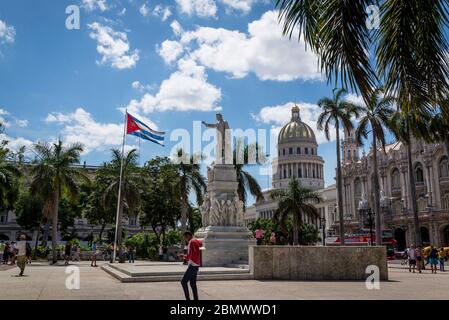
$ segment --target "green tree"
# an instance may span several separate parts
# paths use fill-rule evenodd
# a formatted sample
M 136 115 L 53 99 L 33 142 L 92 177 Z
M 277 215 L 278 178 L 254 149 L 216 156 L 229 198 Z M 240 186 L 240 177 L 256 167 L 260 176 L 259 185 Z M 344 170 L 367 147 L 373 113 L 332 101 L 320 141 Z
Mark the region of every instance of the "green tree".
M 258 144 L 250 144 L 252 145 L 245 144 L 243 140 L 238 139 L 234 150 L 233 151 L 233 160 L 237 178 L 238 186 L 237 192 L 240 200 L 245 204 L 244 209 L 246 207 L 248 192 L 259 201 L 265 199 L 258 181 L 244 168 L 247 167 L 256 165 L 261 163 L 261 158 Z
M 317 125 L 318 129 L 324 131 L 327 140 L 330 141 L 330 127 L 335 126 L 336 138 L 337 172 L 337 190 L 339 222 L 339 228 L 341 243 L 341 245 L 344 245 L 344 239 L 345 235 L 344 226 L 343 197 L 343 189 L 341 165 L 340 129 L 341 128 L 349 132 L 354 129 L 351 117 L 359 117 L 360 107 L 344 100 L 343 95 L 347 92 L 343 89 L 334 89 L 334 94 L 333 98 L 329 98 L 325 97 L 319 100 L 318 105 L 321 109 L 321 113 L 318 118 Z
M 447 2 L 443 0 L 426 1 L 380 0 L 380 23 L 377 31 L 373 32 L 369 22 L 371 13 L 367 9 L 374 2 L 367 0 L 276 0 L 276 5 L 279 9 L 279 19 L 283 26 L 284 35 L 291 37 L 294 35 L 304 39 L 305 43 L 319 56 L 320 67 L 330 81 L 340 84 L 344 87 L 360 91 L 367 104 L 380 78 L 385 80 L 387 95 L 396 97 L 402 111 L 414 112 L 419 109 L 423 110 L 447 97 L 449 90 L 449 72 L 447 56 L 448 46 L 446 29 L 448 25 Z M 449 107 L 447 103 L 443 104 L 444 113 L 448 116 Z M 375 48 L 376 58 L 370 58 L 371 48 Z M 375 68 L 370 64 L 376 62 Z
M 73 166 L 79 163 L 80 159 L 80 155 L 83 150 L 82 144 L 75 144 L 65 147 L 60 139 L 57 143 L 51 144 L 42 142 L 35 145 L 34 147 L 37 157 L 33 164 L 31 171 L 32 180 L 31 185 L 31 192 L 40 195 L 44 203 L 44 211 L 52 220 L 52 241 L 53 263 L 57 263 L 57 243 L 59 206 L 61 195 L 65 193 L 72 197 L 76 197 L 79 190 L 79 182 L 88 179 L 84 171 Z
M 190 156 L 181 149 L 177 151 L 176 167 L 178 171 L 178 176 L 176 189 L 181 205 L 181 231 L 187 231 L 187 221 L 189 209 L 191 206 L 189 201 L 189 197 L 192 191 L 193 191 L 196 197 L 196 204 L 201 205 L 203 201 L 203 196 L 207 188 L 205 179 L 200 172 L 200 166 L 197 162 L 196 156 Z
M 367 105 L 361 107 L 359 125 L 356 131 L 356 138 L 359 144 L 363 146 L 363 139 L 368 139 L 368 134 L 370 131 L 372 138 L 372 150 L 373 154 L 372 158 L 373 162 L 373 177 L 374 183 L 373 187 L 374 197 L 374 204 L 376 232 L 376 244 L 381 246 L 382 242 L 381 226 L 380 207 L 380 191 L 378 169 L 378 144 L 380 141 L 380 147 L 385 150 L 385 128 L 390 128 L 391 118 L 394 112 L 391 106 L 394 102 L 393 98 L 383 96 L 383 93 L 381 89 L 376 89 L 371 96 Z
M 141 180 L 140 171 L 138 167 L 138 155 L 135 149 L 130 151 L 122 157 L 121 152 L 116 149 L 112 149 L 112 161 L 104 165 L 100 170 L 100 174 L 104 176 L 104 181 L 106 185 L 103 195 L 104 206 L 107 208 L 109 207 L 117 209 L 117 205 L 119 202 L 118 217 L 118 226 L 117 247 L 119 251 L 119 254 L 122 254 L 122 223 L 124 208 L 125 206 L 128 214 L 129 215 L 135 215 L 138 213 L 140 202 L 140 196 L 139 187 Z M 123 161 L 121 188 L 121 198 L 118 202 L 118 193 L 120 182 L 120 173 L 122 161 Z
M 321 201 L 320 196 L 315 192 L 309 189 L 301 187 L 297 179 L 296 178 L 292 178 L 289 183 L 288 189 L 284 190 L 272 190 L 270 197 L 278 202 L 278 208 L 275 212 L 274 219 L 279 221 L 281 229 L 285 229 L 289 217 L 292 216 L 293 222 L 293 245 L 299 245 L 299 232 L 301 227 L 304 223 L 304 216 L 313 219 L 319 218 L 319 214 L 317 208 L 312 204 Z
M 144 182 L 142 186 L 142 213 L 140 217 L 140 224 L 146 226 L 151 226 L 159 244 L 165 243 L 165 234 L 169 228 L 175 228 L 180 215 L 180 202 L 177 196 L 177 189 L 179 176 L 176 166 L 172 164 L 169 158 L 163 158 L 157 157 L 146 163 L 143 170 L 144 174 Z
M 36 246 L 37 246 L 40 233 L 41 229 L 41 225 L 44 219 L 43 214 L 43 202 L 41 198 L 37 195 L 32 193 L 28 190 L 23 190 L 20 194 L 17 202 L 15 208 L 15 213 L 17 217 L 17 222 L 20 226 L 26 230 L 37 231 L 36 240 Z
M 21 176 L 21 173 L 17 165 L 17 162 L 12 162 L 10 158 L 12 156 L 12 152 L 7 148 L 8 141 L 2 141 L 0 144 L 0 210 L 12 210 L 19 194 L 18 181 Z M 2 128 L 0 124 L 0 133 Z

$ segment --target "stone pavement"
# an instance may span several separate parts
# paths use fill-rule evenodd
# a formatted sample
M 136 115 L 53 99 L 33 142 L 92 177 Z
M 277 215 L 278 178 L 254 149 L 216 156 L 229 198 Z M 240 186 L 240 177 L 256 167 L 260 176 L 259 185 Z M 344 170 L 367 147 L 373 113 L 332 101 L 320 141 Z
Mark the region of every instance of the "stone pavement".
M 399 264 L 393 262 L 389 269 L 390 282 L 380 282 L 381 290 L 367 290 L 364 282 L 340 281 L 336 282 L 326 281 L 313 282 L 295 281 L 256 281 L 252 280 L 220 281 L 202 281 L 198 283 L 200 299 L 234 300 L 261 299 L 370 299 L 449 299 L 449 272 L 432 275 L 428 269 L 423 274 L 409 273 L 407 269 Z M 19 269 L 13 268 L 8 270 L 0 271 L 0 299 L 119 299 L 123 300 L 132 299 L 183 299 L 182 291 L 179 282 L 122 283 L 103 271 L 100 267 L 94 268 L 90 267 L 89 262 L 74 263 L 80 268 L 80 290 L 68 290 L 65 285 L 67 276 L 63 265 L 51 266 L 45 263 L 35 263 L 26 266 L 25 277 L 15 277 Z

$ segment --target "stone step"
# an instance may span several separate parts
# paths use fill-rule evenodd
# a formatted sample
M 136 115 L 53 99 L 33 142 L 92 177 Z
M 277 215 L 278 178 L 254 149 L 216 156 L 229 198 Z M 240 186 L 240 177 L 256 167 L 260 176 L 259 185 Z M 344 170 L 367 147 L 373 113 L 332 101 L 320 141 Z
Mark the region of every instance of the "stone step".
M 118 270 L 110 265 L 105 265 L 100 268 L 106 272 L 120 281 L 124 283 L 137 282 L 176 282 L 181 281 L 183 274 L 179 274 L 159 273 L 157 275 L 143 276 L 131 276 Z M 198 274 L 198 280 L 201 281 L 240 280 L 253 280 L 254 276 L 248 272 L 242 273 L 224 273 L 218 274 L 216 273 L 212 274 L 208 273 L 204 274 Z

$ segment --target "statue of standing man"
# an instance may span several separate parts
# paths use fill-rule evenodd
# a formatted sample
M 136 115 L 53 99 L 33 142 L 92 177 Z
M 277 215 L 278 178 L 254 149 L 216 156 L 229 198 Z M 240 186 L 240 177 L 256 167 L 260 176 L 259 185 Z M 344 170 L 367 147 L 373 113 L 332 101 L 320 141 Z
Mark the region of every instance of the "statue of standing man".
M 223 120 L 222 114 L 218 113 L 216 115 L 217 123 L 213 124 L 209 124 L 204 121 L 201 122 L 208 128 L 216 128 L 216 159 L 215 164 L 232 164 L 232 159 L 233 159 L 232 155 L 231 144 L 231 135 L 230 128 L 228 122 Z

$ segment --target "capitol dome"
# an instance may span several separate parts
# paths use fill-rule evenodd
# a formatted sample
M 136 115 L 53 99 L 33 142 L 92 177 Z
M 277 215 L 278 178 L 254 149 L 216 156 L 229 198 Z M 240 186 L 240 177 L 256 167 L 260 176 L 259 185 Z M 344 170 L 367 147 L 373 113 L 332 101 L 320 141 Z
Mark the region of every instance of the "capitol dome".
M 278 143 L 282 143 L 297 140 L 311 140 L 312 142 L 316 142 L 315 134 L 310 126 L 301 121 L 300 115 L 300 111 L 299 107 L 295 105 L 292 109 L 292 116 L 291 121 L 284 126 L 280 131 L 278 138 Z
M 320 189 L 324 187 L 324 161 L 318 154 L 318 146 L 315 134 L 310 126 L 301 121 L 300 114 L 300 109 L 296 104 L 292 109 L 292 116 L 290 122 L 283 126 L 279 133 L 278 140 L 278 157 L 273 160 L 273 188 L 287 188 L 289 181 L 293 178 L 297 178 L 302 186 L 315 190 Z

